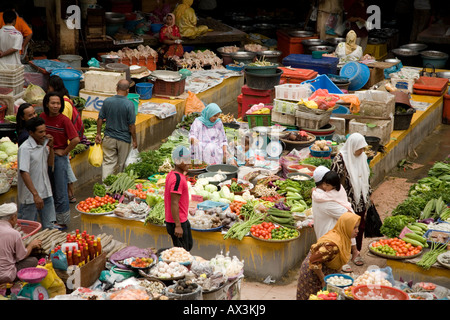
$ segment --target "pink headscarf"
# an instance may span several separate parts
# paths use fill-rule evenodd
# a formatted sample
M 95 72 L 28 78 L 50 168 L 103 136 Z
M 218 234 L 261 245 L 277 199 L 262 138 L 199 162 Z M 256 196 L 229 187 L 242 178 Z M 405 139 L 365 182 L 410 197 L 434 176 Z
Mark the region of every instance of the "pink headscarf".
M 168 13 L 164 19 L 165 25 L 166 23 L 167 31 L 168 33 L 172 33 L 172 29 L 175 24 L 175 15 L 172 13 Z M 167 25 L 167 17 L 170 16 L 172 17 L 172 23 L 171 25 Z

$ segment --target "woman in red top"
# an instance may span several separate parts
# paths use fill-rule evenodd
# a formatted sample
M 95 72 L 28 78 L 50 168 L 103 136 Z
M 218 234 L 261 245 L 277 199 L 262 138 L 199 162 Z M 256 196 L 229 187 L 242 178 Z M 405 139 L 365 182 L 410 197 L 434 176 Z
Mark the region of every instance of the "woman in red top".
M 45 121 L 47 133 L 53 136 L 54 140 L 54 147 L 55 159 L 54 163 L 53 174 L 50 174 L 51 178 L 55 208 L 57 215 L 57 222 L 61 227 L 61 229 L 66 229 L 67 225 L 70 221 L 70 207 L 67 187 L 68 183 L 68 167 L 69 163 L 68 158 L 70 152 L 80 141 L 77 131 L 69 118 L 62 114 L 64 107 L 64 98 L 56 92 L 46 93 L 43 102 L 44 113 L 40 115 Z
M 175 18 L 174 14 L 170 13 L 164 18 L 165 24 L 161 29 L 159 35 L 159 41 L 163 44 L 159 51 L 164 61 L 174 56 L 182 57 L 184 53 L 183 47 L 181 44 L 181 37 L 178 26 L 175 25 Z

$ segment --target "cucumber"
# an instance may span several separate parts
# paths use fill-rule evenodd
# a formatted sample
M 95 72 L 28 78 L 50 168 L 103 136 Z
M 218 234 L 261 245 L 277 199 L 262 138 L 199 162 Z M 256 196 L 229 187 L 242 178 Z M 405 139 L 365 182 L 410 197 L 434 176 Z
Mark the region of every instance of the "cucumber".
M 426 243 L 426 239 L 425 238 L 414 233 L 409 233 L 405 234 L 405 237 L 409 238 L 413 240 L 419 241 L 420 242 L 424 245 Z
M 410 243 L 415 246 L 417 247 L 418 246 L 422 246 L 422 247 L 424 246 L 421 242 L 411 239 L 407 237 L 403 237 L 402 240 L 408 243 Z
M 412 223 L 413 226 L 416 226 L 421 228 L 422 230 L 427 231 L 428 229 L 428 228 L 427 224 L 416 222 Z
M 407 228 L 411 230 L 412 231 L 417 231 L 421 232 L 423 231 L 422 228 L 416 226 L 409 224 L 411 225 L 407 225 Z

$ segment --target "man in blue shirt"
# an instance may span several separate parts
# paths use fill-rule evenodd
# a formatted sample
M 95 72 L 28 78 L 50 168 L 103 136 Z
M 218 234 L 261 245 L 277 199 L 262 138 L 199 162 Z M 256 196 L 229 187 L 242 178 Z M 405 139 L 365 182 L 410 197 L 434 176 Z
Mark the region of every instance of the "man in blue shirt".
M 131 148 L 137 149 L 136 129 L 135 125 L 136 117 L 134 104 L 127 97 L 129 91 L 130 83 L 126 80 L 120 80 L 117 85 L 117 95 L 106 99 L 105 100 L 99 114 L 97 122 L 97 135 L 95 141 L 98 144 L 102 143 L 103 154 L 102 175 L 103 181 L 109 174 L 115 174 L 124 170 L 127 157 L 130 152 Z M 103 141 L 101 135 L 101 129 L 104 121 L 106 121 L 106 124 Z

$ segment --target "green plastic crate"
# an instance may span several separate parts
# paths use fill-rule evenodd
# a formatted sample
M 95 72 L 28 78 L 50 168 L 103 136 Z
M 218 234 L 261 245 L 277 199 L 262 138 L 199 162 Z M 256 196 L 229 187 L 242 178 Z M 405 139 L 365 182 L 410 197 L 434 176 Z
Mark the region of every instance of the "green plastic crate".
M 271 114 L 249 114 L 251 115 L 247 115 L 246 114 L 249 127 L 250 128 L 252 128 L 260 126 L 271 126 Z

